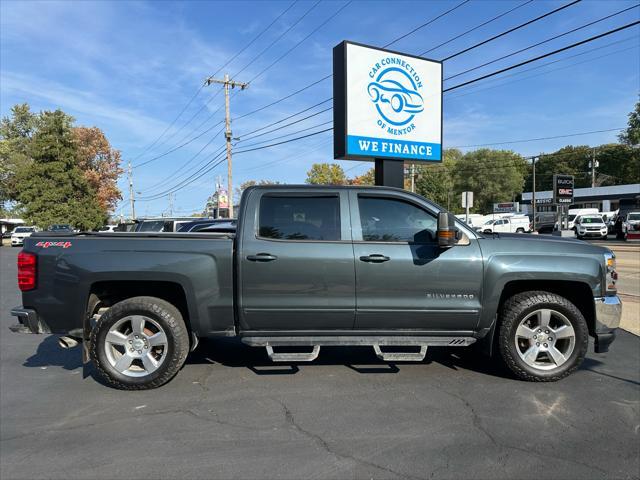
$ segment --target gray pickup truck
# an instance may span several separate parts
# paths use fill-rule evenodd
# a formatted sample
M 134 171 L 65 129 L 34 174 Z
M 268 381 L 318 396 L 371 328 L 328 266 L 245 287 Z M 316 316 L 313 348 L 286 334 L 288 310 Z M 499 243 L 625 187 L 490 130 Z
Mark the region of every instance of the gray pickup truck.
M 522 234 L 479 234 L 427 199 L 402 190 L 382 187 L 265 186 L 248 188 L 243 194 L 236 233 L 89 233 L 67 234 L 37 233 L 26 239 L 18 260 L 18 281 L 24 305 L 11 311 L 20 321 L 12 330 L 59 334 L 61 345 L 82 345 L 85 363 L 90 358 L 100 375 L 111 385 L 122 389 L 145 389 L 161 386 L 180 370 L 190 350 L 204 337 L 237 336 L 248 345 L 265 348 L 273 361 L 297 362 L 315 360 L 322 345 L 370 345 L 383 361 L 422 361 L 428 346 L 462 347 L 474 344 L 482 352 L 499 356 L 518 378 L 534 381 L 556 381 L 578 368 L 586 354 L 589 335 L 595 338 L 595 352 L 606 352 L 620 322 L 621 304 L 616 292 L 615 258 L 611 250 L 572 239 Z

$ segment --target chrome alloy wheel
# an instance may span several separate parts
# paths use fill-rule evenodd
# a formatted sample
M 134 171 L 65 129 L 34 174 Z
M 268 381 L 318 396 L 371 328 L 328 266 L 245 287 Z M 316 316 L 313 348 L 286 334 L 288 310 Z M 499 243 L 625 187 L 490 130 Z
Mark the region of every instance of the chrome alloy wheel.
M 519 356 L 530 367 L 541 370 L 552 370 L 564 364 L 570 357 L 574 350 L 576 342 L 576 335 L 573 327 L 565 315 L 555 310 L 549 309 L 539 309 L 529 314 L 519 323 L 515 337 L 515 345 Z
M 156 371 L 164 361 L 167 355 L 168 343 L 166 334 L 160 325 L 154 319 L 141 315 L 133 315 L 124 317 L 115 323 L 106 334 L 104 347 L 106 356 L 111 366 L 121 374 L 131 377 L 140 377 L 148 375 Z

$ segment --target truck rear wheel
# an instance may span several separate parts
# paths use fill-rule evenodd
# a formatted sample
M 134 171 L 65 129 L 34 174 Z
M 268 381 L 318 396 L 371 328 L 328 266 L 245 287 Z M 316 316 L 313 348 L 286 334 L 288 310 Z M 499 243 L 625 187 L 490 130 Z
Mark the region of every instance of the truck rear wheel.
M 140 390 L 156 388 L 166 383 L 175 375 L 185 362 L 189 349 L 188 332 L 181 314 L 177 308 L 162 299 L 151 297 L 135 297 L 116 303 L 103 314 L 91 333 L 90 346 L 90 355 L 99 374 L 108 384 L 118 389 L 131 390 Z
M 553 293 L 541 291 L 532 291 L 517 294 L 507 300 L 502 309 L 502 321 L 500 326 L 498 343 L 503 360 L 513 373 L 520 378 L 529 381 L 556 381 L 568 375 L 577 369 L 585 357 L 588 345 L 588 330 L 586 322 L 580 310 L 565 298 Z

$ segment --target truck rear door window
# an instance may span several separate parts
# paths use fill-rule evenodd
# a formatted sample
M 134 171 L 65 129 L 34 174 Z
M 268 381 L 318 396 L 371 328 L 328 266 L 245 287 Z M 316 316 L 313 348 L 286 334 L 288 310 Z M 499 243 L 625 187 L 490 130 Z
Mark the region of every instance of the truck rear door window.
M 265 195 L 260 199 L 259 220 L 259 236 L 265 238 L 287 240 L 314 240 L 335 241 L 340 240 L 340 213 L 338 196 L 285 196 Z
M 419 207 L 403 200 L 388 198 L 359 196 L 358 200 L 363 241 L 396 242 L 429 243 L 435 241 L 437 228 L 437 218 Z

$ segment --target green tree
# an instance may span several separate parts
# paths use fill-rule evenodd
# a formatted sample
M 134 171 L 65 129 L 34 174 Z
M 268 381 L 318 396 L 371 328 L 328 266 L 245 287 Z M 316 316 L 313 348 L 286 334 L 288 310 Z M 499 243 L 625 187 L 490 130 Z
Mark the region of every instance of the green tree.
M 454 211 L 461 211 L 459 199 L 459 194 L 464 191 L 474 191 L 474 212 L 486 213 L 492 211 L 492 204 L 498 202 L 513 201 L 522 191 L 528 170 L 527 161 L 521 156 L 511 151 L 501 150 L 481 149 L 464 154 L 452 164 L 453 191 L 455 194 Z
M 635 109 L 629 113 L 628 118 L 628 126 L 626 130 L 619 135 L 619 139 L 621 143 L 631 146 L 636 146 L 640 144 L 640 101 L 638 101 L 635 106 Z
M 415 191 L 426 198 L 450 210 L 455 211 L 457 204 L 457 198 L 453 189 L 453 182 L 452 173 L 456 163 L 462 158 L 462 154 L 460 150 L 454 149 L 448 149 L 444 151 L 442 163 L 417 166 L 415 170 L 416 175 L 415 186 Z
M 598 166 L 596 170 L 596 185 L 611 185 L 640 183 L 640 149 L 626 144 L 607 144 L 599 146 L 596 150 L 596 159 Z
M 339 164 L 319 163 L 314 163 L 311 168 L 307 173 L 306 183 L 310 184 L 329 185 L 343 185 L 347 184 L 347 179 L 343 169 Z
M 32 160 L 28 166 L 21 166 L 14 175 L 17 187 L 16 197 L 22 206 L 27 221 L 44 228 L 53 223 L 68 223 L 80 229 L 95 229 L 102 225 L 107 219 L 106 211 L 99 205 L 96 193 L 90 186 L 76 162 L 76 147 L 72 134 L 73 118 L 59 110 L 52 112 L 43 112 L 40 116 L 39 125 L 29 144 L 28 153 Z
M 10 117 L 3 118 L 0 122 L 0 207 L 4 208 L 5 202 L 16 200 L 17 188 L 15 181 L 16 172 L 21 168 L 26 168 L 30 164 L 29 147 L 32 137 L 37 128 L 38 122 L 38 116 L 30 111 L 30 107 L 26 104 L 12 106 Z
M 248 180 L 240 184 L 240 186 L 235 189 L 235 197 L 238 201 L 240 199 L 244 190 L 252 186 L 259 185 L 276 185 L 281 184 L 281 182 L 269 180 L 261 179 L 263 180 Z

